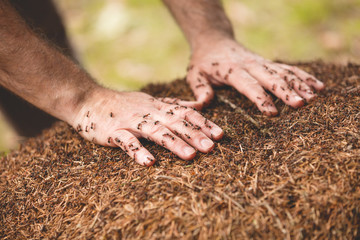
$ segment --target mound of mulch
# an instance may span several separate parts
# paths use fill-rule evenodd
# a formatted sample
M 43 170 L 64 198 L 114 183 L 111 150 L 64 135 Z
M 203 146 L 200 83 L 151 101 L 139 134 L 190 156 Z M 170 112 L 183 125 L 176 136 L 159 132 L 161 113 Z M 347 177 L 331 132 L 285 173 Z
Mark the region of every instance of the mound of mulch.
M 7 239 L 39 238 L 92 239 L 245 239 L 359 239 L 360 210 L 360 66 L 350 64 L 343 66 L 314 62 L 297 65 L 327 83 L 327 88 L 317 100 L 296 111 L 277 100 L 276 104 L 280 111 L 279 117 L 270 118 L 262 116 L 251 102 L 230 88 L 216 89 L 217 98 L 203 113 L 207 117 L 222 127 L 226 135 L 209 155 L 198 153 L 195 159 L 189 162 L 181 160 L 160 146 L 144 141 L 144 145 L 153 153 L 158 161 L 153 167 L 148 168 L 138 165 L 119 149 L 100 147 L 84 140 L 72 129 L 64 123 L 58 123 L 38 137 L 30 139 L 17 149 L 0 160 L 0 238 Z M 148 86 L 143 90 L 155 96 L 166 96 L 190 99 L 192 94 L 182 79 L 169 84 Z

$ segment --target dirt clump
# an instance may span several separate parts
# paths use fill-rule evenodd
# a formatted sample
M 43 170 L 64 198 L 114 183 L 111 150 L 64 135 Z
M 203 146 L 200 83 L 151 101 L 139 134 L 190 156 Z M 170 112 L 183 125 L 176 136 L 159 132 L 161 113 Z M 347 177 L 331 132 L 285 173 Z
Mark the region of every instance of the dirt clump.
M 97 146 L 84 140 L 65 123 L 58 123 L 38 137 L 30 139 L 18 149 L 3 157 L 0 162 L 0 239 L 45 238 L 54 239 L 267 239 L 359 239 L 360 220 L 360 66 L 351 64 L 341 66 L 319 62 L 296 64 L 301 68 L 313 74 L 327 84 L 327 89 L 319 95 L 317 100 L 299 109 L 295 110 L 276 100 L 280 115 L 273 118 L 264 117 L 250 101 L 232 89 L 225 87 L 216 90 L 216 98 L 203 114 L 224 129 L 225 136 L 210 154 L 198 153 L 195 159 L 189 162 L 181 160 L 165 149 L 147 141 L 142 142 L 156 157 L 157 162 L 153 167 L 147 168 L 136 164 L 122 150 Z M 144 91 L 156 96 L 165 96 L 192 99 L 191 93 L 184 80 L 178 80 L 168 84 L 147 86 Z

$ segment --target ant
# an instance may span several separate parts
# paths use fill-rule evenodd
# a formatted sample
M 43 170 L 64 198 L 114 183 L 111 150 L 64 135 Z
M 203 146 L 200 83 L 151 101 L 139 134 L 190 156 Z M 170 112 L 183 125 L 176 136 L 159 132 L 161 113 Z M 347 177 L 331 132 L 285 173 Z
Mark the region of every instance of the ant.
M 276 89 L 276 84 L 273 84 L 272 87 L 272 91 L 275 91 Z
M 202 128 L 200 126 L 196 125 L 193 127 L 193 130 L 200 130 Z
M 170 139 L 174 141 L 175 139 L 171 134 L 167 133 L 166 133 L 162 135 L 164 136 L 162 137 L 167 137 L 172 138 Z
M 187 70 L 188 72 L 192 70 L 194 66 L 192 65 L 191 65 L 187 67 Z

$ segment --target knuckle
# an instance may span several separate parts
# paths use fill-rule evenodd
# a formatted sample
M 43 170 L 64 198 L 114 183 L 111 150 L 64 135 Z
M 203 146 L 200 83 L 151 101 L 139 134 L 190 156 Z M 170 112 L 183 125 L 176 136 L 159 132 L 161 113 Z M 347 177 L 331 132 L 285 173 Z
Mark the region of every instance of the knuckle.
M 180 119 L 176 117 L 170 116 L 166 116 L 166 125 L 170 126 L 174 126 L 178 124 L 180 121 Z
M 134 136 L 130 136 L 126 139 L 126 143 L 131 145 L 132 144 L 133 145 L 138 143 L 138 139 Z
M 203 118 L 200 113 L 199 113 L 196 111 L 192 109 L 187 110 L 184 114 L 184 118 L 185 120 L 192 119 L 198 119 Z
M 159 134 L 165 130 L 165 127 L 161 125 L 154 125 L 150 127 L 148 134 L 152 136 L 154 135 L 158 135 Z

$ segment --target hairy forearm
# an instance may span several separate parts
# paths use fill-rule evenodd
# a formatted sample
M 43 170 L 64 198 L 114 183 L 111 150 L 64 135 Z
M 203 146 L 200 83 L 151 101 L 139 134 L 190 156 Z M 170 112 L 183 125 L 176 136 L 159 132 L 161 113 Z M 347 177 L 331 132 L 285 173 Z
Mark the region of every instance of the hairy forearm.
M 0 84 L 11 91 L 23 98 L 32 104 L 58 118 L 69 122 L 73 112 L 77 109 L 86 96 L 97 86 L 87 73 L 83 70 L 69 58 L 65 56 L 59 51 L 45 40 L 41 38 L 31 30 L 8 1 L 0 0 Z
M 172 14 L 183 31 L 192 49 L 194 49 L 201 45 L 203 41 L 207 41 L 220 38 L 233 38 L 234 36 L 233 30 L 230 22 L 225 13 L 220 0 L 162 0 L 169 9 Z

